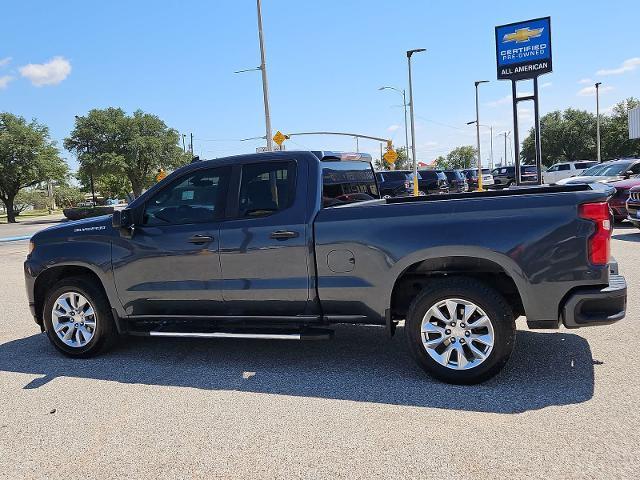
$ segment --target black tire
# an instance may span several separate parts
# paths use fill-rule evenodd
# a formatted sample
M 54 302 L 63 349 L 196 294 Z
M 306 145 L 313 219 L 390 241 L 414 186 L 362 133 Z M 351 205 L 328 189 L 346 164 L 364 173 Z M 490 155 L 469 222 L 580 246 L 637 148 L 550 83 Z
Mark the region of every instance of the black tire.
M 69 357 L 84 358 L 93 356 L 110 348 L 115 342 L 118 336 L 109 302 L 102 290 L 91 277 L 85 276 L 64 278 L 55 283 L 47 294 L 44 304 L 43 315 L 45 330 L 49 339 L 56 349 Z M 92 339 L 81 347 L 72 347 L 64 343 L 54 331 L 52 320 L 52 310 L 57 299 L 62 295 L 69 292 L 77 292 L 84 296 L 93 307 L 95 314 L 95 328 Z
M 506 364 L 513 350 L 515 339 L 515 322 L 512 309 L 501 294 L 486 284 L 475 279 L 463 277 L 452 277 L 452 278 L 432 280 L 413 301 L 408 311 L 405 326 L 405 335 L 409 350 L 416 361 L 427 373 L 444 382 L 455 384 L 475 384 L 480 383 L 496 375 Z M 422 341 L 422 321 L 428 310 L 440 301 L 452 298 L 466 300 L 472 302 L 482 309 L 490 321 L 493 328 L 494 342 L 492 349 L 484 361 L 475 367 L 465 370 L 457 370 L 440 364 L 429 355 Z

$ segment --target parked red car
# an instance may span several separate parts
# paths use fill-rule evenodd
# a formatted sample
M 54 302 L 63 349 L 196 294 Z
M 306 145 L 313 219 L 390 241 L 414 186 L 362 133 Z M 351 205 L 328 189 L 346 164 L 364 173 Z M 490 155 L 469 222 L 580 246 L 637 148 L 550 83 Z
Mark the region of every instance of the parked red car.
M 626 204 L 629 194 L 630 189 L 637 186 L 640 186 L 640 176 L 630 178 L 610 183 L 608 185 L 612 186 L 616 189 L 616 193 L 609 199 L 609 204 L 614 217 L 614 221 L 618 222 L 627 219 L 628 213 Z

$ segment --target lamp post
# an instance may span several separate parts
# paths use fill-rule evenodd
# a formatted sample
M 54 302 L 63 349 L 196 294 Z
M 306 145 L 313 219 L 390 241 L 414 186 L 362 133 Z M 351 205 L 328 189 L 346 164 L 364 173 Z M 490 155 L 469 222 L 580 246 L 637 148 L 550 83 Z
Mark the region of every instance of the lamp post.
M 257 0 L 257 8 L 258 30 L 261 59 L 260 67 L 240 70 L 233 72 L 236 74 L 260 70 L 262 75 L 262 84 L 265 119 L 265 127 L 266 133 L 265 138 L 267 145 L 267 151 L 273 151 L 273 140 L 271 124 L 269 100 L 268 85 L 266 66 L 266 57 L 264 43 L 264 39 L 262 23 L 261 4 L 261 0 Z
M 93 165 L 90 165 L 89 171 L 90 175 L 90 186 L 92 195 L 93 205 L 96 206 L 96 198 L 94 185 L 93 170 Z M 85 145 L 85 152 L 88 157 L 89 153 L 90 147 L 88 141 Z M 77 121 L 81 118 L 77 115 L 75 115 L 76 123 L 77 126 Z M 91 163 L 91 161 L 88 162 Z
M 411 136 L 412 155 L 413 165 L 413 192 L 414 196 L 418 196 L 419 187 L 418 184 L 417 163 L 416 152 L 415 131 L 414 110 L 414 104 L 412 88 L 411 61 L 412 54 L 426 51 L 426 49 L 423 48 L 410 50 L 406 52 L 408 64 L 409 94 L 410 98 L 409 102 L 410 110 Z
M 493 141 L 493 127 L 490 125 L 480 124 L 481 127 L 489 128 L 490 132 L 490 169 L 493 169 L 494 165 Z M 474 121 L 467 122 L 467 125 L 471 125 L 476 123 L 475 119 Z
M 479 105 L 478 86 L 483 83 L 489 83 L 485 80 L 480 81 L 474 81 L 475 89 L 476 118 L 477 152 L 478 184 L 478 191 L 483 191 L 482 176 L 482 166 L 480 144 L 480 135 L 479 130 L 480 126 L 479 119 Z
M 404 89 L 401 90 L 395 87 L 389 86 L 383 86 L 378 89 L 379 91 L 387 89 L 389 90 L 393 90 L 401 94 L 403 98 L 404 116 L 405 143 L 405 153 L 408 159 L 408 151 L 409 147 L 408 138 L 408 129 L 407 114 L 407 110 L 406 93 Z
M 596 95 L 597 122 L 597 160 L 599 164 L 601 161 L 601 154 L 600 131 L 600 124 L 599 101 L 599 88 L 602 82 L 595 83 Z

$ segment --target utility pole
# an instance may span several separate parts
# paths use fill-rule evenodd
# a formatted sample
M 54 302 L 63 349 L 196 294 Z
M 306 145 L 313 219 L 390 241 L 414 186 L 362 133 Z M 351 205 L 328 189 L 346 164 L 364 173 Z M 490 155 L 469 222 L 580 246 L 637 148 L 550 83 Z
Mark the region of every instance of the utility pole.
M 190 133 L 190 151 L 192 158 L 194 154 L 193 145 L 193 133 Z
M 94 183 L 93 171 L 94 167 L 91 160 L 89 161 L 90 167 L 90 185 L 92 196 L 93 205 L 94 207 L 97 205 L 96 198 Z M 89 155 L 89 144 L 87 144 L 86 147 L 86 154 Z
M 414 196 L 418 196 L 419 188 L 418 182 L 417 165 L 416 150 L 414 116 L 414 103 L 412 87 L 411 62 L 411 57 L 413 54 L 425 51 L 426 49 L 423 48 L 419 49 L 414 49 L 406 52 L 408 63 L 409 92 L 410 98 L 409 102 L 410 108 L 410 114 L 412 146 L 413 174 L 413 192 Z
M 508 166 L 509 162 L 507 156 L 507 138 L 510 132 L 505 131 L 501 133 L 496 136 L 504 136 L 504 164 L 501 166 Z
M 493 128 L 494 127 L 490 126 L 490 151 L 491 149 L 490 156 L 490 167 L 492 171 L 494 167 L 494 162 L 493 143 Z
M 477 149 L 477 166 L 478 170 L 477 174 L 478 182 L 478 191 L 483 191 L 482 174 L 482 165 L 480 145 L 480 128 L 479 111 L 479 107 L 478 86 L 483 83 L 488 83 L 488 81 L 483 80 L 481 81 L 474 81 L 475 89 L 476 120 Z
M 186 135 L 184 134 L 182 134 L 182 140 L 183 148 L 183 152 L 186 153 L 186 149 L 185 140 Z
M 389 86 L 383 86 L 377 89 L 382 90 L 388 89 L 389 90 L 393 90 L 401 94 L 403 99 L 404 117 L 405 142 L 405 153 L 409 159 L 409 148 L 408 131 L 407 110 L 406 91 L 403 89 L 401 90 L 395 87 Z
M 261 0 L 257 0 L 258 25 L 260 49 L 261 53 L 261 63 L 259 68 L 262 74 L 263 94 L 264 103 L 265 121 L 266 135 L 267 151 L 273 151 L 273 144 L 271 124 L 269 103 L 268 84 L 266 66 L 264 40 L 261 9 Z
M 600 121 L 599 98 L 599 88 L 602 82 L 595 83 L 596 95 L 597 122 L 597 159 L 598 163 L 601 163 L 601 150 L 600 127 Z

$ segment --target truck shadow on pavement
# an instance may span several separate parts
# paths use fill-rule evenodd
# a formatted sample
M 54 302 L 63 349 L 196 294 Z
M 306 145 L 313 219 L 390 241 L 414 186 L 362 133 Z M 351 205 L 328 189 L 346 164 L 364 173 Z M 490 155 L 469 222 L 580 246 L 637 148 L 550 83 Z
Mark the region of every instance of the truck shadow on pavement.
M 0 371 L 39 375 L 26 385 L 24 389 L 37 389 L 60 377 L 75 377 L 135 384 L 160 385 L 216 390 L 228 390 L 458 410 L 501 413 L 517 413 L 557 405 L 577 404 L 591 399 L 594 391 L 594 364 L 602 363 L 593 360 L 588 342 L 579 336 L 564 332 L 542 333 L 519 331 L 513 356 L 501 374 L 482 385 L 460 386 L 443 384 L 427 376 L 410 358 L 405 348 L 402 327 L 390 341 L 379 326 L 337 326 L 335 338 L 330 341 L 293 342 L 289 341 L 171 339 L 125 337 L 113 351 L 95 358 L 80 360 L 65 358 L 55 351 L 43 333 L 0 344 Z

